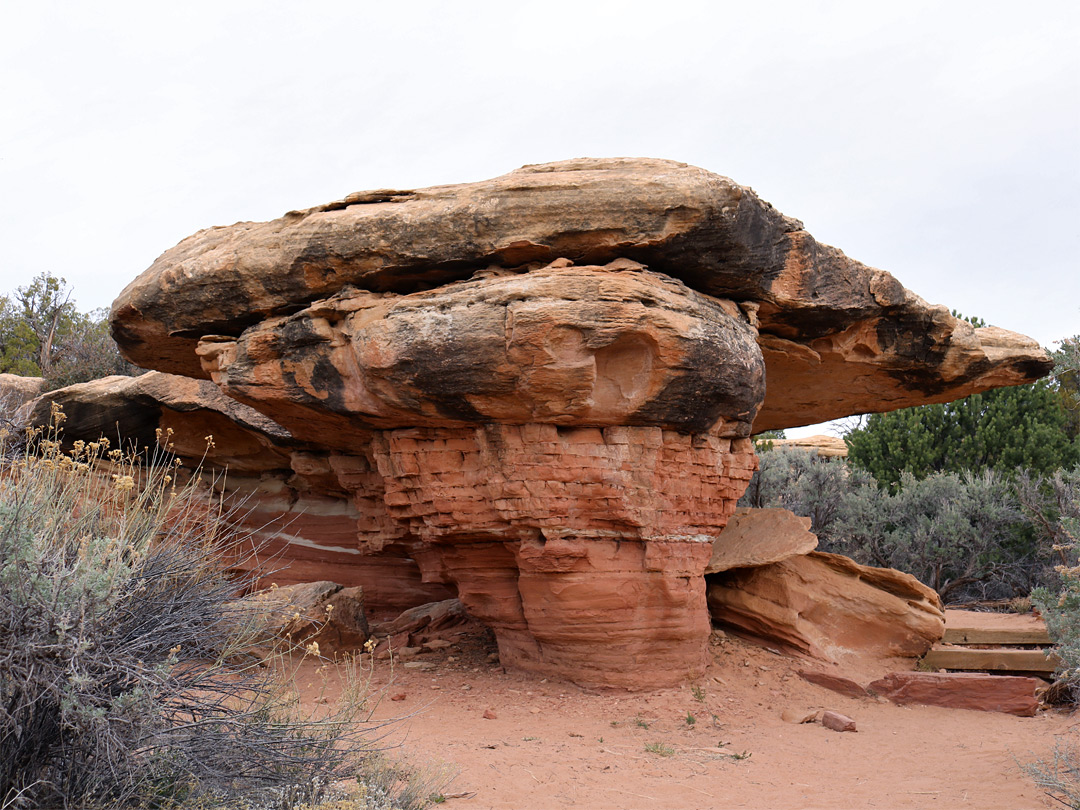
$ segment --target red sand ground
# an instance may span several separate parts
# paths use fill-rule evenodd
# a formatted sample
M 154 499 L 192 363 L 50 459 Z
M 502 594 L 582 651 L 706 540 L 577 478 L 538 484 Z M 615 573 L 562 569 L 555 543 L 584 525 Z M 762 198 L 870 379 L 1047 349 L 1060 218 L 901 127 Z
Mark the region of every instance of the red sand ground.
M 901 707 L 874 700 L 848 698 L 803 681 L 796 671 L 809 665 L 734 638 L 714 636 L 709 671 L 695 685 L 638 693 L 589 690 L 502 668 L 489 660 L 495 646 L 482 630 L 460 635 L 453 647 L 413 658 L 435 665 L 429 672 L 377 661 L 371 686 L 384 692 L 375 717 L 405 716 L 394 733 L 401 747 L 391 754 L 422 762 L 442 761 L 458 766 L 459 775 L 447 792 L 473 795 L 446 801 L 451 810 L 490 808 L 835 808 L 1042 808 L 1055 806 L 1021 771 L 1018 764 L 1049 755 L 1056 735 L 1076 736 L 1080 718 L 1052 709 L 1032 718 L 929 707 Z M 857 733 L 831 731 L 816 723 L 795 726 L 781 719 L 782 710 L 834 709 L 857 722 Z M 880 664 L 831 669 L 865 683 L 889 669 Z M 312 700 L 323 678 L 307 663 L 299 673 L 306 700 Z

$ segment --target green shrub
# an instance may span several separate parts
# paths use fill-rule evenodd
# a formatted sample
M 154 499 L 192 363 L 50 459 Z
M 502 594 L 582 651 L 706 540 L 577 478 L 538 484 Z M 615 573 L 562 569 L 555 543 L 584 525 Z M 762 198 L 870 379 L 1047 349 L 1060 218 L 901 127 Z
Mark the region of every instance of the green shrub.
M 990 471 L 979 474 L 939 473 L 920 480 L 905 472 L 901 477 L 899 491 L 892 495 L 866 483 L 843 495 L 834 528 L 832 548 L 865 564 L 899 569 L 909 573 L 938 591 L 945 603 L 974 598 L 1005 598 L 1028 593 L 1048 566 L 1037 557 L 1031 524 L 1021 511 L 1011 483 Z
M 824 544 L 830 542 L 834 522 L 840 517 L 844 495 L 868 483 L 872 479 L 862 471 L 850 469 L 842 459 L 822 457 L 812 452 L 795 448 L 778 448 L 759 452 L 759 467 L 739 502 L 739 506 L 785 508 L 800 516 L 810 517 L 812 521 L 811 529 Z
M 236 546 L 210 488 L 193 481 L 182 487 L 175 479 L 184 471 L 109 450 L 107 442 L 77 443 L 66 453 L 54 439 L 33 435 L 28 453 L 0 465 L 0 807 L 174 807 L 197 801 L 204 806 L 242 795 L 247 802 L 313 800 L 330 780 L 355 775 L 373 745 L 359 680 L 350 680 L 342 705 L 312 720 L 301 715 L 299 701 L 276 670 L 252 654 L 266 643 L 247 603 L 235 598 L 260 572 L 229 579 Z
M 1054 538 L 1054 551 L 1059 554 L 1060 563 L 1056 569 L 1063 583 L 1060 589 L 1039 588 L 1032 592 L 1032 601 L 1041 613 L 1056 644 L 1056 651 L 1062 663 L 1058 673 L 1059 679 L 1071 688 L 1074 697 L 1080 697 L 1080 559 L 1080 467 L 1071 471 L 1059 471 L 1044 481 L 1031 481 L 1022 492 L 1026 505 L 1046 527 L 1046 531 Z
M 795 448 L 780 448 L 760 453 L 760 466 L 739 505 L 784 508 L 810 519 L 821 550 L 844 554 L 863 564 L 904 570 L 939 591 L 944 601 L 954 602 L 970 599 L 1008 598 L 1028 594 L 1035 585 L 1046 582 L 1050 567 L 1037 539 L 1040 529 L 1020 508 L 1013 483 L 990 471 L 979 474 L 936 473 L 919 480 L 907 472 L 900 477 L 895 494 L 881 489 L 867 473 L 844 462 Z
M 1040 760 L 1024 765 L 1023 769 L 1035 782 L 1040 787 L 1061 806 L 1075 810 L 1080 810 L 1080 754 L 1075 743 L 1058 739 L 1055 743 L 1051 760 Z

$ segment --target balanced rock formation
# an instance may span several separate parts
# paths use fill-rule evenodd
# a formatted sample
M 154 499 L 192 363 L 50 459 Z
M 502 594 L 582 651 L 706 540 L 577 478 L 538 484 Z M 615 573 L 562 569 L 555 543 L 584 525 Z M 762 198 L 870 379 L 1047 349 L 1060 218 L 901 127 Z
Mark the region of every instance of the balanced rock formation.
M 247 471 L 259 504 L 278 503 L 290 548 L 371 561 L 408 558 L 430 583 L 455 591 L 467 611 L 494 628 L 503 663 L 596 685 L 649 686 L 675 682 L 703 671 L 709 625 L 702 571 L 756 465 L 750 433 L 864 412 L 951 399 L 992 387 L 1027 382 L 1049 370 L 1049 358 L 1032 340 L 996 329 L 979 330 L 916 297 L 885 272 L 859 264 L 813 238 L 746 188 L 687 164 L 644 159 L 581 160 L 527 167 L 487 182 L 427 189 L 363 192 L 271 222 L 208 229 L 182 241 L 127 287 L 112 306 L 112 333 L 126 356 L 141 365 L 203 381 L 269 420 L 285 436 L 270 442 L 281 455 Z M 311 578 L 346 580 L 309 559 Z M 364 582 L 368 602 L 379 596 Z

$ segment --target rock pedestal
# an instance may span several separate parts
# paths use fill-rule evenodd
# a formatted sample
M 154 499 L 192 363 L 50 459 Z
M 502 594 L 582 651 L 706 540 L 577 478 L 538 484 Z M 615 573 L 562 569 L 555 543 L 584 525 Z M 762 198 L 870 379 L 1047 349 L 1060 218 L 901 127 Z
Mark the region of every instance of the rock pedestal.
M 520 169 L 487 182 L 423 189 L 362 192 L 275 220 L 202 230 L 167 252 L 120 294 L 111 311 L 112 332 L 123 353 L 139 365 L 198 379 L 208 408 L 194 408 L 163 393 L 141 399 L 146 431 L 166 423 L 229 436 L 244 477 L 236 492 L 250 492 L 308 577 L 347 582 L 334 568 L 348 568 L 371 604 L 402 588 L 455 590 L 468 611 L 494 627 L 504 663 L 595 685 L 647 687 L 675 682 L 702 671 L 708 627 L 703 576 L 711 549 L 755 467 L 750 433 L 965 396 L 995 386 L 1026 383 L 1049 371 L 1050 361 L 1033 340 L 1000 329 L 977 329 L 910 293 L 894 278 L 815 241 L 802 226 L 733 181 L 685 164 L 649 159 L 581 159 Z M 396 560 L 382 572 L 413 576 L 392 586 L 363 560 Z M 821 645 L 798 630 L 795 645 Z M 223 450 L 210 463 L 230 464 Z M 765 555 L 779 561 L 787 547 Z

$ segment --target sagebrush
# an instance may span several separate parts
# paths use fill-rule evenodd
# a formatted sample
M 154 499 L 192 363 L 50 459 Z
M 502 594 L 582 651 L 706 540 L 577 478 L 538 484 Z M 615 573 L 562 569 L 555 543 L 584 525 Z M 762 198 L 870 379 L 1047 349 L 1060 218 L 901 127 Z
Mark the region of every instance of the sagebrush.
M 0 807 L 169 807 L 239 801 L 275 805 L 314 800 L 332 780 L 355 776 L 375 747 L 380 727 L 371 723 L 360 678 L 348 678 L 340 704 L 313 718 L 302 715 L 297 695 L 266 658 L 271 643 L 248 602 L 236 598 L 265 570 L 234 575 L 238 544 L 214 490 L 171 462 L 161 463 L 109 447 L 107 440 L 63 448 L 55 436 L 32 435 L 26 453 L 0 460 L 0 752 Z

